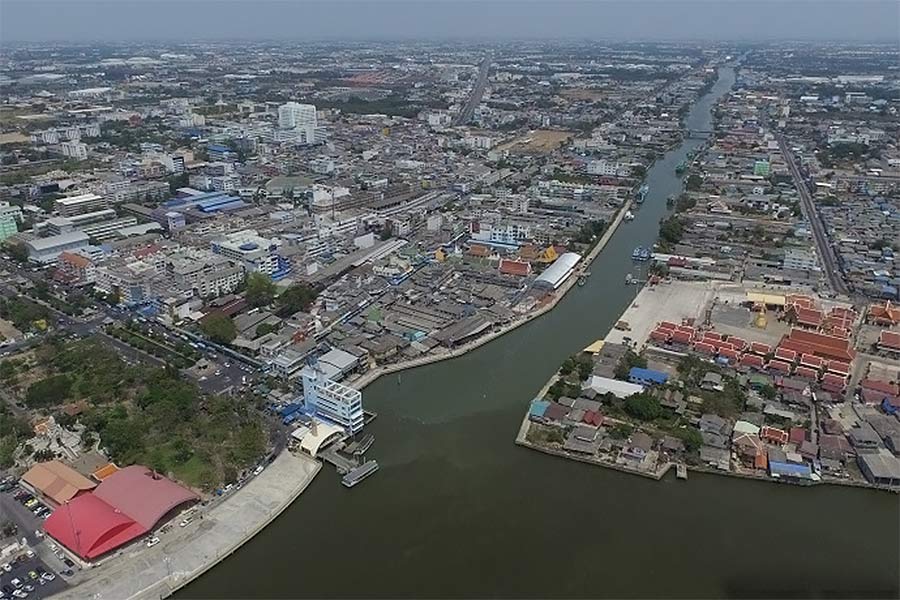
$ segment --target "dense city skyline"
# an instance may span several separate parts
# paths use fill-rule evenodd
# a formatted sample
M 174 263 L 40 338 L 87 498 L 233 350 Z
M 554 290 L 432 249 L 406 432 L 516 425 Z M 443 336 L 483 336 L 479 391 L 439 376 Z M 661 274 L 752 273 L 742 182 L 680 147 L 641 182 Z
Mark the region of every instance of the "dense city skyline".
M 779 2 L 638 1 L 634 2 L 450 2 L 442 1 L 426 3 L 386 1 L 308 2 L 263 2 L 245 3 L 191 0 L 184 2 L 140 0 L 119 3 L 77 0 L 70 2 L 42 1 L 27 2 L 3 0 L 0 4 L 0 41 L 99 41 L 249 39 L 321 40 L 326 39 L 434 39 L 471 38 L 494 40 L 517 38 L 568 38 L 624 40 L 774 40 L 778 39 L 888 41 L 900 38 L 900 3 L 880 0 L 814 2 L 799 0 Z

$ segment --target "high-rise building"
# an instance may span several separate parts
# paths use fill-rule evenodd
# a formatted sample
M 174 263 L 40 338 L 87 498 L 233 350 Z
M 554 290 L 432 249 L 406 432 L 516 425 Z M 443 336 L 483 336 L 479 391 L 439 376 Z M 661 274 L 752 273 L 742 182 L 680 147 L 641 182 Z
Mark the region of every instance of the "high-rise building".
M 18 232 L 17 222 L 12 213 L 7 214 L 0 214 L 0 242 L 1 242 L 14 235 Z
M 317 126 L 316 106 L 309 104 L 302 104 L 294 102 L 290 102 L 280 106 L 278 112 L 279 128 L 283 129 L 310 128 L 314 130 Z
M 355 434 L 362 430 L 364 422 L 364 417 L 362 405 L 362 395 L 359 391 L 331 380 L 320 370 L 316 364 L 311 364 L 303 368 L 302 376 L 304 403 L 308 410 L 324 420 L 329 421 L 344 428 L 348 434 Z

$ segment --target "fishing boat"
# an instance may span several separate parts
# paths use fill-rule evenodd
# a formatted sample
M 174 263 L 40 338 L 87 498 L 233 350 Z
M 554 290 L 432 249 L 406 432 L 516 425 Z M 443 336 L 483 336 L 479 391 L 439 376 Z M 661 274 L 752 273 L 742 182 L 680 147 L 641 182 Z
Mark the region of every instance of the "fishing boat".
M 635 216 L 632 211 L 626 211 L 626 212 L 623 217 L 624 221 L 628 222 L 634 220 Z
M 678 176 L 682 174 L 686 171 L 687 167 L 687 161 L 683 161 L 675 167 L 675 172 Z
M 378 463 L 374 460 L 370 460 L 348 472 L 342 479 L 342 484 L 346 487 L 351 488 L 378 470 Z
M 628 286 L 629 285 L 633 283 L 634 279 L 633 275 L 631 273 L 627 273 L 625 277 L 625 282 Z
M 633 251 L 632 256 L 632 260 L 639 261 L 648 261 L 651 257 L 651 251 L 647 248 L 641 246 L 637 246 Z
M 639 188 L 636 198 L 636 202 L 639 204 L 643 203 L 649 191 L 649 186 L 645 184 Z

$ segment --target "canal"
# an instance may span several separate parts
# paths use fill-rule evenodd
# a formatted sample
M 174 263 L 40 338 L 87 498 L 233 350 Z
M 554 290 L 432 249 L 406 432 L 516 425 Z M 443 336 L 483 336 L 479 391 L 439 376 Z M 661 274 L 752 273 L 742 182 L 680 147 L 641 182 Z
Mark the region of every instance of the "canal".
M 682 189 L 674 169 L 701 141 L 689 140 L 660 159 L 648 172 L 649 195 L 633 222 L 623 224 L 591 267 L 592 275 L 584 287 L 577 287 L 549 314 L 463 357 L 382 378 L 364 391 L 365 403 L 380 414 L 371 429 L 378 438 L 370 454 L 380 462 L 381 471 L 351 491 L 342 487 L 337 475 L 325 469 L 295 504 L 239 551 L 179 594 L 183 598 L 313 597 L 622 597 L 823 596 L 897 595 L 900 527 L 897 495 L 831 487 L 804 488 L 691 473 L 690 481 L 653 481 L 541 454 L 513 444 L 528 403 L 564 358 L 605 334 L 636 292 L 623 281 L 633 267 L 629 257 L 635 245 L 652 245 L 668 198 Z M 734 85 L 734 70 L 723 68 L 713 89 L 696 103 L 686 120 L 689 129 L 711 129 L 710 107 Z

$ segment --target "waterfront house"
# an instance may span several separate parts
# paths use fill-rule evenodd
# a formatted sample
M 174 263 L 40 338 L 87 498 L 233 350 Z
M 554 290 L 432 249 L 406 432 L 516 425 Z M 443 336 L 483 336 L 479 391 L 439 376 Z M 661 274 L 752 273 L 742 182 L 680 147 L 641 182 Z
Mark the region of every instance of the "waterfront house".
M 634 433 L 631 437 L 629 441 L 622 450 L 622 454 L 624 458 L 638 461 L 642 461 L 647 455 L 651 449 L 653 441 L 651 437 L 645 433 L 639 431 Z
M 741 463 L 749 467 L 766 469 L 766 458 L 767 454 L 765 446 L 758 436 L 748 433 L 740 433 L 735 436 L 732 443 L 734 451 Z
M 704 445 L 700 449 L 700 460 L 708 466 L 719 470 L 728 471 L 730 467 L 730 451 L 726 449 L 722 449 Z

